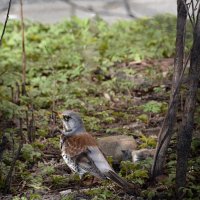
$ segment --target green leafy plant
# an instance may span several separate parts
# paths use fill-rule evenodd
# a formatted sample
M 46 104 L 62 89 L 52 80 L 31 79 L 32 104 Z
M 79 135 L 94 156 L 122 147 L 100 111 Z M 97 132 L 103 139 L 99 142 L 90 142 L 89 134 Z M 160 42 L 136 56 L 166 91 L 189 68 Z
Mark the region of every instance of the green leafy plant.
M 155 101 L 149 101 L 149 102 L 143 105 L 142 107 L 144 112 L 151 112 L 157 114 L 155 113 L 160 113 L 164 111 L 166 111 L 167 107 L 166 108 L 166 103 L 163 103 Z
M 146 102 L 146 94 L 152 92 L 158 96 L 165 97 L 165 86 L 163 82 L 160 67 L 153 63 L 158 59 L 173 57 L 176 28 L 176 17 L 167 15 L 149 18 L 126 21 L 120 21 L 111 25 L 97 17 L 93 19 L 80 19 L 75 17 L 70 20 L 51 25 L 47 25 L 25 21 L 25 33 L 27 61 L 26 82 L 27 96 L 20 96 L 21 84 L 21 30 L 19 22 L 11 20 L 8 24 L 0 53 L 0 124 L 3 128 L 6 123 L 6 129 L 0 130 L 0 137 L 4 132 L 9 141 L 3 156 L 0 168 L 0 189 L 3 185 L 7 174 L 20 139 L 18 134 L 14 131 L 19 128 L 16 121 L 17 117 L 23 117 L 23 133 L 26 140 L 29 129 L 26 124 L 27 119 L 26 112 L 31 113 L 29 109 L 33 109 L 35 134 L 35 141 L 31 143 L 25 143 L 14 170 L 13 175 L 13 193 L 18 193 L 16 183 L 24 190 L 44 191 L 48 188 L 57 189 L 63 187 L 68 187 L 71 183 L 76 184 L 79 179 L 79 176 L 68 176 L 61 165 L 60 158 L 59 136 L 52 136 L 51 132 L 55 127 L 50 117 L 52 108 L 60 111 L 66 109 L 73 109 L 81 112 L 88 131 L 99 135 L 114 134 L 128 134 L 138 137 L 141 143 L 140 148 L 155 147 L 156 143 L 155 139 L 141 135 L 140 123 L 144 123 L 145 128 L 151 127 L 154 116 L 159 117 L 163 115 L 167 108 L 167 104 L 162 101 L 152 101 Z M 122 161 L 120 175 L 125 177 L 142 188 L 141 196 L 145 199 L 159 199 L 160 195 L 167 197 L 173 197 L 173 187 L 175 176 L 175 160 L 171 151 L 167 165 L 166 170 L 169 175 L 167 179 L 160 183 L 162 187 L 146 188 L 148 181 L 148 173 L 152 160 L 146 160 L 137 164 Z M 188 187 L 184 188 L 187 198 L 195 198 L 199 192 L 198 182 L 199 168 L 199 140 L 195 138 L 192 143 L 192 157 L 188 165 L 190 172 L 187 178 L 190 183 Z M 115 193 L 104 187 L 88 191 L 92 199 L 118 199 Z M 42 199 L 35 191 L 29 198 L 24 195 L 20 199 Z M 62 199 L 74 199 L 72 194 Z M 198 111 L 195 118 L 198 126 Z M 192 45 L 187 42 L 187 50 Z M 47 152 L 52 152 L 50 159 Z M 188 32 L 187 37 L 193 37 Z M 55 124 L 60 124 L 58 119 Z
M 140 139 L 142 143 L 140 146 L 140 148 L 146 148 L 151 147 L 155 148 L 156 146 L 156 142 L 155 138 L 151 137 L 148 137 L 143 134 L 140 134 Z
M 41 153 L 37 151 L 35 151 L 33 147 L 29 144 L 24 144 L 22 150 L 22 155 L 25 160 L 29 162 L 33 162 L 35 160 L 41 157 Z
M 98 200 L 96 199 L 101 200 L 105 200 L 110 198 L 114 196 L 114 194 L 109 190 L 105 188 L 101 188 L 103 187 L 99 188 L 98 188 L 90 190 L 87 191 L 86 194 L 92 196 L 92 199 L 94 200 Z M 116 197 L 115 195 L 115 199 L 118 199 L 117 195 Z

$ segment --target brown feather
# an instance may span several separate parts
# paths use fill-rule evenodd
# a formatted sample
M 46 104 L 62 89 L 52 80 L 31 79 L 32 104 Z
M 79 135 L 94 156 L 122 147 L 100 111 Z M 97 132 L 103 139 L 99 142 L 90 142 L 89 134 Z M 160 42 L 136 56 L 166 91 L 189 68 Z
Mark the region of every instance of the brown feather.
M 87 133 L 81 133 L 83 134 L 67 137 L 63 135 L 61 135 L 61 140 L 64 141 L 62 145 L 62 149 L 65 153 L 71 157 L 73 157 L 80 154 L 81 153 L 87 150 L 88 146 L 97 146 L 97 143 L 94 137 Z

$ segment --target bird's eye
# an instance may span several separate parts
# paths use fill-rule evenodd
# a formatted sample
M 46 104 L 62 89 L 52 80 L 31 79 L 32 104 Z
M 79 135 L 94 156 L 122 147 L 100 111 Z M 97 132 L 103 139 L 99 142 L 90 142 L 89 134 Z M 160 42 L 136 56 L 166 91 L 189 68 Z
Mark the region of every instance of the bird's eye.
M 68 116 L 63 116 L 63 118 L 65 121 L 69 121 L 70 117 Z

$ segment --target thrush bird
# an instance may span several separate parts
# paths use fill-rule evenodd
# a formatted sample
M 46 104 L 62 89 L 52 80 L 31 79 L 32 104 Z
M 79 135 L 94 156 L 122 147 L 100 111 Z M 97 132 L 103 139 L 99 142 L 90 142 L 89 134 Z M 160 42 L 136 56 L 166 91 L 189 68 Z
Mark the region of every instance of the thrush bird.
M 62 156 L 64 160 L 71 170 L 78 173 L 81 178 L 85 173 L 89 173 L 101 179 L 110 179 L 125 190 L 128 193 L 133 193 L 133 184 L 129 183 L 116 174 L 107 161 L 105 157 L 99 148 L 95 139 L 95 138 L 86 132 L 83 122 L 79 114 L 75 112 L 71 111 L 65 111 L 59 115 L 63 123 L 63 130 L 61 136 L 61 148 Z

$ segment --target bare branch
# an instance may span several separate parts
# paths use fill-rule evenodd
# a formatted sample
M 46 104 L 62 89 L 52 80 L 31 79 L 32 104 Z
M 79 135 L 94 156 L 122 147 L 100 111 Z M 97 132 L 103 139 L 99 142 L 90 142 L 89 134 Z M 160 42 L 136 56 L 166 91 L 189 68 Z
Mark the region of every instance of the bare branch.
M 24 28 L 24 24 L 23 9 L 23 0 L 20 0 L 21 14 L 21 23 L 22 39 L 22 95 L 26 95 L 26 87 L 25 89 L 26 83 L 26 56 L 25 41 Z
M 0 162 L 1 162 L 3 155 L 4 150 L 5 150 L 8 143 L 8 140 L 4 133 L 3 132 L 2 140 L 0 146 Z
M 166 115 L 162 126 L 160 132 L 160 134 L 165 131 L 167 132 L 170 130 L 164 130 L 165 128 L 165 124 L 172 118 L 171 116 L 174 108 L 173 108 L 175 104 L 176 100 L 177 97 L 179 93 L 180 87 L 182 83 L 184 73 L 190 58 L 191 52 L 191 50 L 186 59 L 185 64 L 181 73 L 180 77 L 173 94 L 171 102 L 170 102 L 168 110 Z M 155 175 L 156 176 L 157 173 L 155 173 L 156 166 L 156 162 L 158 158 L 160 152 L 162 148 L 164 143 L 166 140 L 168 136 L 168 134 L 165 134 L 158 145 L 156 153 L 154 157 L 154 163 L 152 167 L 152 177 L 153 179 Z
M 22 124 L 22 120 L 20 117 L 20 127 L 19 132 L 21 139 L 16 153 L 14 157 L 13 158 L 10 168 L 5 181 L 4 188 L 4 193 L 8 193 L 10 189 L 10 187 L 12 180 L 12 176 L 13 172 L 16 162 L 18 159 L 21 152 L 21 150 L 23 146 L 24 140 L 23 135 Z
M 131 14 L 129 11 L 128 14 L 129 15 L 125 15 L 120 13 L 111 13 L 104 10 L 98 11 L 96 10 L 92 7 L 85 7 L 77 4 L 70 0 L 62 0 L 66 3 L 72 6 L 74 6 L 72 7 L 86 12 L 91 12 L 99 15 L 110 16 L 126 17 L 132 17 L 137 18 L 136 16 L 132 14 L 132 12 L 131 10 Z
M 7 23 L 9 16 L 11 6 L 12 0 L 10 0 L 9 3 L 6 17 L 5 22 L 3 28 L 3 29 L 0 40 L 0 47 L 1 47 L 4 34 L 6 29 Z
M 199 52 L 200 46 L 200 6 L 199 6 L 195 25 L 194 30 L 193 46 L 192 46 L 190 63 L 189 76 L 188 74 L 189 80 L 189 88 L 185 103 L 185 105 L 182 120 L 182 125 L 180 131 L 177 135 L 177 155 L 176 178 L 176 186 L 178 197 L 178 199 L 183 199 L 184 193 L 182 189 L 185 187 L 186 183 L 187 166 L 188 162 L 188 158 L 191 145 L 193 128 L 194 128 L 194 115 L 196 107 L 195 108 L 196 103 L 198 87 L 200 72 L 200 56 Z
M 196 10 L 198 6 L 199 2 L 199 0 L 196 0 L 196 4 L 194 8 Z
M 160 131 L 159 136 L 159 137 L 156 149 L 156 153 L 154 157 L 154 161 L 152 167 L 151 173 L 153 178 L 158 175 L 162 174 L 166 152 L 172 135 L 173 133 L 173 128 L 175 123 L 178 98 L 180 88 L 182 81 L 183 75 L 189 58 L 188 57 L 185 64 L 183 67 L 184 54 L 185 34 L 185 30 L 187 14 L 187 10 L 184 4 L 183 5 L 183 0 L 179 0 L 177 1 L 178 5 L 177 10 L 178 11 L 177 26 L 176 47 L 176 54 L 174 62 L 174 67 L 173 82 L 171 92 L 171 98 L 169 103 L 169 107 Z
M 192 10 L 192 17 L 194 23 L 195 21 L 195 13 L 194 4 L 193 0 L 191 0 Z
M 190 20 L 192 26 L 194 29 L 194 22 L 192 16 L 190 15 L 189 8 L 185 1 L 186 0 L 182 0 L 182 1 L 184 5 L 186 10 L 187 10 L 187 14 Z M 190 5 L 190 4 L 189 3 L 189 5 Z M 193 11 L 193 13 L 194 13 L 194 12 Z
M 129 1 L 130 0 L 123 0 L 125 8 L 127 12 L 128 16 L 133 17 L 131 18 L 135 18 L 135 16 L 132 12 L 131 7 Z

